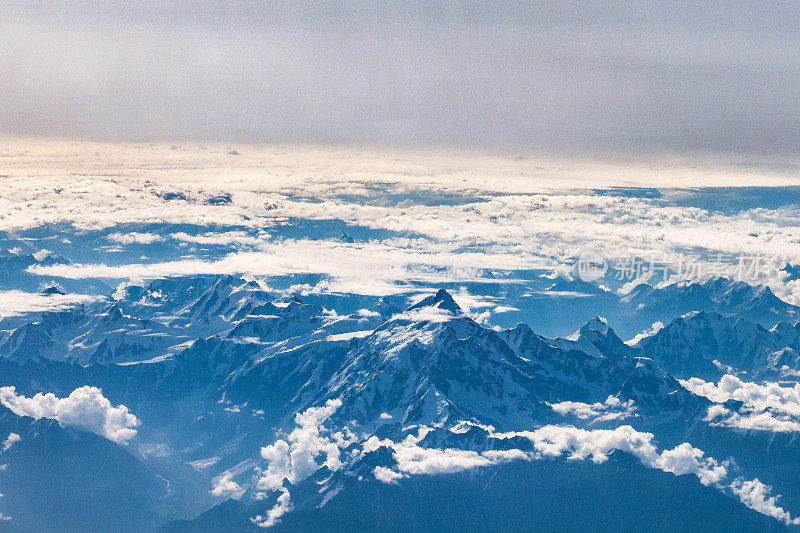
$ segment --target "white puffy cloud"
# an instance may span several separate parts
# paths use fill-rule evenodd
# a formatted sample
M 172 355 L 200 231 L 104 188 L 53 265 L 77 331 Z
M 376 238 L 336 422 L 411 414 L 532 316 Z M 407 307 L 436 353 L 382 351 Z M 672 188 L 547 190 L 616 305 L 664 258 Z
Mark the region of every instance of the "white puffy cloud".
M 481 452 L 451 448 L 428 448 L 419 446 L 416 439 L 411 438 L 398 443 L 387 441 L 380 443 L 394 449 L 394 457 L 397 462 L 397 470 L 404 475 L 441 474 L 446 474 L 518 460 L 530 460 L 530 454 L 517 449 L 507 450 L 486 450 Z M 382 477 L 390 477 L 389 473 L 381 472 Z M 376 478 L 380 479 L 376 471 Z
M 267 527 L 274 525 L 276 520 L 291 508 L 290 493 L 283 485 L 284 478 L 295 484 L 307 478 L 324 465 L 334 472 L 342 466 L 340 458 L 340 446 L 345 446 L 350 443 L 353 437 L 346 428 L 335 433 L 326 429 L 323 424 L 341 405 L 341 400 L 328 400 L 324 406 L 310 408 L 303 412 L 295 415 L 295 428 L 288 436 L 262 448 L 261 456 L 267 463 L 266 469 L 260 471 L 256 484 L 257 489 L 263 491 L 282 491 L 275 506 L 266 517 L 259 516 L 254 518 L 253 522 L 260 526 Z
M 15 387 L 0 387 L 0 403 L 19 416 L 29 416 L 36 419 L 47 418 L 58 420 L 63 426 L 89 430 L 120 444 L 125 444 L 137 434 L 136 428 L 140 422 L 128 409 L 125 405 L 113 406 L 107 398 L 103 396 L 101 389 L 86 385 L 75 390 L 66 398 L 60 398 L 51 393 L 38 393 L 29 398 L 16 393 Z
M 372 437 L 364 442 L 362 452 L 369 452 L 383 445 L 393 450 L 397 463 L 396 471 L 375 471 L 377 479 L 394 481 L 405 475 L 436 474 L 451 473 L 510 461 L 560 457 L 565 456 L 570 460 L 591 460 L 597 463 L 605 462 L 612 451 L 617 450 L 632 454 L 646 466 L 679 475 L 690 473 L 697 476 L 704 485 L 718 484 L 727 474 L 726 466 L 712 458 L 704 458 L 704 452 L 685 442 L 671 449 L 659 451 L 653 443 L 654 435 L 650 433 L 640 432 L 629 426 L 621 426 L 614 429 L 598 429 L 590 430 L 569 426 L 547 425 L 531 431 L 496 433 L 490 428 L 489 437 L 495 439 L 505 439 L 513 437 L 523 437 L 530 440 L 536 453 L 532 455 L 521 450 L 487 450 L 480 452 L 472 450 L 425 448 L 418 445 L 429 430 L 422 429 L 417 436 L 410 435 L 400 442 Z
M 756 430 L 778 432 L 800 432 L 800 384 L 786 386 L 773 382 L 754 383 L 744 381 L 734 375 L 726 374 L 717 383 L 707 382 L 699 378 L 692 378 L 680 381 L 683 386 L 693 393 L 708 398 L 717 403 L 709 408 L 705 419 L 713 424 L 748 430 Z M 734 412 L 720 404 L 729 400 L 741 401 L 743 406 Z
M 31 254 L 34 258 L 37 261 L 41 261 L 45 258 L 53 254 L 54 253 L 50 250 L 46 249 L 41 249 Z
M 591 423 L 608 421 L 613 420 L 621 420 L 630 417 L 638 416 L 633 400 L 622 402 L 619 398 L 609 395 L 604 402 L 596 402 L 592 404 L 571 401 L 567 401 L 551 404 L 550 407 L 557 413 L 563 416 L 571 415 L 583 420 L 592 419 Z
M 376 479 L 384 483 L 391 484 L 396 484 L 399 479 L 406 477 L 404 474 L 382 466 L 378 466 L 374 469 L 373 473 Z
M 533 431 L 514 432 L 494 435 L 503 437 L 522 436 L 529 438 L 543 457 L 556 457 L 564 455 L 571 460 L 591 459 L 596 462 L 605 462 L 611 450 L 621 450 L 632 454 L 646 466 L 659 469 L 676 475 L 693 474 L 705 485 L 714 485 L 721 489 L 733 492 L 747 506 L 759 512 L 776 518 L 788 524 L 800 524 L 800 518 L 794 518 L 786 511 L 776 505 L 778 496 L 768 496 L 771 489 L 756 479 L 750 480 L 740 477 L 726 484 L 727 473 L 727 464 L 705 456 L 704 452 L 684 442 L 671 449 L 666 449 L 659 452 L 652 442 L 653 434 L 636 431 L 629 426 L 621 426 L 612 430 L 588 430 L 565 426 L 545 426 Z
M 646 457 L 650 463 L 654 462 L 657 455 L 655 447 L 652 443 L 653 435 L 636 431 L 631 426 L 623 426 L 613 429 L 590 430 L 567 426 L 547 425 L 532 431 L 513 432 L 497 434 L 498 438 L 506 438 L 516 436 L 521 436 L 529 439 L 533 444 L 535 449 L 544 457 L 558 457 L 566 454 L 569 459 L 578 460 L 590 459 L 595 462 L 600 463 L 607 461 L 609 452 L 616 450 L 628 452 L 641 458 Z
M 547 425 L 532 431 L 497 434 L 501 437 L 520 436 L 528 438 L 533 443 L 535 450 L 545 457 L 558 457 L 564 455 L 571 460 L 591 460 L 598 463 L 606 462 L 609 452 L 616 450 L 626 452 L 635 456 L 646 466 L 679 475 L 689 473 L 696 475 L 704 485 L 715 484 L 727 475 L 726 467 L 712 458 L 703 458 L 704 452 L 684 442 L 672 449 L 664 450 L 659 453 L 653 442 L 654 435 L 650 433 L 640 432 L 626 425 L 611 429 L 598 429 L 590 430 L 568 426 Z
M 717 404 L 708 408 L 707 413 L 705 420 L 710 421 L 722 416 L 730 415 L 730 410 L 722 405 Z
M 281 439 L 261 449 L 261 456 L 267 463 L 266 469 L 260 470 L 256 485 L 257 490 L 282 492 L 275 507 L 265 516 L 254 517 L 253 522 L 260 526 L 269 527 L 291 508 L 289 491 L 283 486 L 284 478 L 295 484 L 311 475 L 324 465 L 335 471 L 342 467 L 339 451 L 357 440 L 347 428 L 336 432 L 326 429 L 323 424 L 341 405 L 341 400 L 330 400 L 323 406 L 310 408 L 295 416 L 296 427 L 285 439 Z M 478 467 L 526 458 L 527 454 L 518 450 L 489 450 L 481 453 L 469 450 L 426 448 L 419 446 L 419 442 L 429 430 L 422 427 L 417 435 L 410 435 L 400 443 L 371 437 L 362 444 L 361 453 L 372 451 L 381 446 L 390 446 L 398 463 L 397 470 L 384 467 L 375 467 L 374 472 L 376 479 L 388 483 L 394 483 L 398 480 L 409 475 L 451 473 Z
M 621 426 L 614 429 L 585 429 L 568 426 L 547 425 L 531 431 L 497 433 L 490 427 L 486 428 L 491 439 L 504 439 L 521 436 L 530 440 L 535 450 L 534 455 L 517 449 L 476 451 L 452 449 L 422 448 L 419 443 L 429 430 L 424 428 L 416 435 L 410 435 L 400 442 L 371 437 L 362 444 L 362 454 L 386 446 L 393 450 L 397 465 L 395 469 L 380 467 L 374 470 L 375 479 L 387 483 L 394 483 L 409 475 L 449 473 L 511 461 L 565 457 L 569 460 L 591 460 L 598 463 L 607 461 L 611 452 L 617 450 L 632 454 L 645 466 L 677 475 L 692 474 L 703 484 L 716 486 L 721 490 L 731 490 L 748 506 L 758 511 L 783 520 L 796 521 L 787 514 L 776 514 L 774 507 L 775 497 L 765 499 L 758 496 L 770 491 L 756 480 L 752 483 L 739 477 L 736 482 L 726 483 L 728 464 L 706 456 L 703 451 L 686 442 L 669 449 L 659 450 L 653 442 L 654 434 L 638 431 L 629 426 Z M 461 427 L 475 424 L 463 423 L 454 431 L 461 431 Z
M 219 476 L 215 477 L 212 481 L 212 490 L 210 491 L 213 496 L 218 497 L 238 499 L 243 495 L 246 490 L 246 487 L 242 487 L 233 480 L 234 473 L 229 471 Z
M 296 427 L 288 435 L 261 449 L 261 456 L 267 462 L 266 469 L 258 469 L 256 488 L 260 491 L 281 492 L 275 505 L 266 515 L 252 518 L 253 523 L 265 527 L 271 526 L 292 508 L 289 491 L 283 485 L 284 479 L 297 483 L 308 477 L 324 465 L 333 470 L 345 467 L 340 450 L 354 444 L 344 461 L 354 461 L 382 447 L 390 449 L 397 464 L 392 467 L 378 466 L 372 469 L 375 480 L 394 485 L 407 476 L 446 474 L 510 462 L 565 458 L 570 461 L 589 460 L 598 463 L 606 462 L 613 450 L 631 454 L 647 467 L 678 475 L 695 475 L 702 484 L 735 494 L 749 507 L 788 523 L 798 521 L 776 505 L 777 496 L 767 496 L 771 489 L 756 480 L 749 481 L 743 478 L 728 482 L 728 461 L 719 462 L 685 441 L 672 448 L 659 450 L 655 443 L 653 434 L 639 431 L 626 424 L 612 429 L 588 429 L 565 425 L 547 425 L 531 430 L 496 432 L 493 427 L 462 421 L 448 430 L 459 435 L 474 426 L 486 432 L 489 442 L 523 437 L 531 442 L 533 451 L 500 447 L 481 450 L 427 447 L 420 444 L 433 429 L 422 425 L 399 441 L 367 435 L 359 439 L 346 428 L 336 432 L 325 427 L 324 423 L 341 405 L 341 400 L 330 400 L 323 406 L 311 408 L 295 416 Z M 608 400 L 599 407 L 587 404 L 571 405 L 564 411 L 583 413 L 607 408 L 632 407 L 620 401 Z M 216 479 L 220 494 L 227 488 L 244 491 L 238 484 L 227 484 L 233 479 L 224 475 Z
M 657 459 L 653 462 L 652 466 L 676 475 L 693 474 L 697 476 L 703 485 L 718 484 L 727 474 L 725 463 L 721 464 L 712 458 L 704 458 L 704 452 L 688 443 L 684 442 L 671 449 L 663 450 Z
M 165 240 L 163 236 L 152 233 L 146 233 L 134 232 L 122 233 L 116 232 L 107 235 L 107 239 L 122 244 L 151 244 L 155 242 L 161 242 Z
M 281 487 L 280 492 L 275 505 L 268 512 L 266 516 L 258 515 L 251 518 L 251 522 L 260 527 L 271 527 L 275 525 L 283 515 L 292 510 L 293 506 L 291 502 L 291 497 L 289 491 L 285 487 Z
M 476 451 L 469 450 L 451 449 L 424 448 L 411 443 L 404 443 L 395 448 L 394 456 L 398 463 L 398 469 L 405 473 L 417 475 L 422 474 L 429 474 L 452 473 L 492 464 L 492 461 Z
M 261 449 L 261 457 L 267 461 L 267 469 L 261 472 L 261 475 L 258 481 L 258 488 L 262 490 L 278 490 L 282 485 L 283 480 L 289 478 L 292 474 L 290 452 L 290 446 L 285 440 L 278 440 L 274 443 L 266 446 Z
M 13 445 L 21 440 L 21 436 L 19 434 L 11 432 L 2 444 L 2 452 L 4 452 L 11 448 Z
M 766 515 L 771 516 L 783 522 L 788 525 L 800 525 L 800 518 L 794 518 L 786 511 L 776 504 L 780 496 L 769 496 L 772 488 L 764 484 L 757 479 L 749 480 L 738 478 L 731 483 L 731 489 L 740 499 L 748 507 Z

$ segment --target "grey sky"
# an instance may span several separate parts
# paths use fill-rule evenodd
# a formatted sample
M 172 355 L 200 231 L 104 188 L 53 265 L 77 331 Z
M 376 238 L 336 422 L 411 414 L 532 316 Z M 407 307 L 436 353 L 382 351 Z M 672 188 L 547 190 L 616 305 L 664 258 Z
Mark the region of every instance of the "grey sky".
M 276 2 L 106 2 L 102 3 L 0 2 L 0 132 L 78 135 L 96 139 L 344 142 L 383 145 L 453 145 L 495 148 L 796 152 L 800 133 L 800 8 L 789 2 L 624 2 L 449 2 L 430 7 L 429 2 Z

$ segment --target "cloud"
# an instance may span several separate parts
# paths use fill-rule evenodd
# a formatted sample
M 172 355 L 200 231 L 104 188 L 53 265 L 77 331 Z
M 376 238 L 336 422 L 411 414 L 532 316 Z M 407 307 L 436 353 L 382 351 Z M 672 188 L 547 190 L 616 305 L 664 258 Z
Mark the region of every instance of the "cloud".
M 679 475 L 689 473 L 696 475 L 704 485 L 719 483 L 727 474 L 726 467 L 712 458 L 704 458 L 703 451 L 693 447 L 688 443 L 682 443 L 674 448 L 658 452 L 653 442 L 653 434 L 637 431 L 626 425 L 608 430 L 602 429 L 590 430 L 566 426 L 547 425 L 535 430 L 500 434 L 501 437 L 521 436 L 527 438 L 533 443 L 535 450 L 545 457 L 558 457 L 564 455 L 571 460 L 591 460 L 598 463 L 606 462 L 609 452 L 617 450 L 629 453 L 636 457 L 646 466 Z
M 462 421 L 448 430 L 436 429 L 422 426 L 399 441 L 368 434 L 358 439 L 347 427 L 338 432 L 325 427 L 325 423 L 341 405 L 341 400 L 329 400 L 324 406 L 310 408 L 295 415 L 295 428 L 288 435 L 261 449 L 261 457 L 267 462 L 266 469 L 257 469 L 256 488 L 261 491 L 280 492 L 276 503 L 266 516 L 257 516 L 251 519 L 257 525 L 269 527 L 292 508 L 289 491 L 283 484 L 285 479 L 294 484 L 305 479 L 324 466 L 336 471 L 382 447 L 390 449 L 396 464 L 391 468 L 379 465 L 373 468 L 374 479 L 392 485 L 411 475 L 441 475 L 510 462 L 565 458 L 571 461 L 590 460 L 599 464 L 607 461 L 612 451 L 621 451 L 633 455 L 645 466 L 677 475 L 691 474 L 697 477 L 702 484 L 735 494 L 749 507 L 788 523 L 797 520 L 775 505 L 778 496 L 767 496 L 771 489 L 756 480 L 749 481 L 742 477 L 727 482 L 729 464 L 706 456 L 704 452 L 685 441 L 672 448 L 659 450 L 654 442 L 654 434 L 638 431 L 626 424 L 612 429 L 588 429 L 565 425 L 547 425 L 531 430 L 496 432 L 493 427 Z M 459 434 L 474 427 L 485 432 L 489 449 L 479 450 L 422 446 L 423 439 L 433 431 L 448 431 Z M 566 412 L 579 412 L 631 406 L 611 399 L 597 406 L 586 404 L 567 406 Z M 512 438 L 529 440 L 533 451 L 504 447 L 501 442 Z M 221 475 L 214 486 L 226 487 L 231 478 Z M 350 449 L 343 459 L 342 451 L 345 447 Z M 238 486 L 228 485 L 234 490 L 243 490 Z M 264 499 L 267 495 L 262 492 L 256 495 Z
M 285 487 L 281 487 L 279 496 L 276 501 L 276 505 L 269 510 L 266 516 L 258 515 L 251 518 L 251 522 L 260 527 L 271 527 L 275 525 L 283 515 L 292 510 L 293 506 L 291 502 L 291 497 L 289 491 Z
M 395 448 L 395 458 L 398 462 L 398 469 L 402 472 L 413 475 L 426 474 L 435 474 L 452 473 L 493 464 L 491 460 L 479 453 L 471 450 L 424 448 L 412 443 L 405 443 Z
M 292 468 L 290 454 L 291 447 L 285 440 L 278 440 L 274 443 L 266 446 L 262 448 L 260 453 L 262 458 L 267 461 L 267 469 L 262 471 L 258 481 L 258 488 L 262 490 L 279 490 L 282 485 L 284 479 L 288 479 L 292 474 Z
M 438 322 L 446 322 L 452 320 L 457 317 L 453 313 L 446 309 L 443 309 L 429 306 L 401 312 L 391 317 L 395 320 L 405 320 L 413 322 L 425 321 L 437 323 Z
M 800 263 L 798 207 L 770 201 L 781 196 L 776 185 L 797 185 L 798 161 L 739 160 L 731 158 L 640 161 L 538 158 L 525 160 L 469 153 L 281 147 L 249 146 L 232 163 L 223 146 L 186 146 L 172 151 L 169 145 L 130 145 L 9 139 L 4 160 L 4 194 L 0 201 L 0 230 L 10 231 L 49 225 L 72 225 L 78 230 L 112 228 L 119 236 L 143 224 L 184 224 L 206 229 L 197 234 L 167 230 L 178 243 L 221 246 L 214 253 L 237 252 L 212 260 L 192 257 L 152 264 L 94 264 L 36 267 L 32 271 L 41 275 L 75 277 L 148 277 L 216 272 L 270 275 L 317 272 L 328 276 L 310 290 L 389 294 L 408 279 L 428 284 L 492 279 L 493 271 L 571 268 L 579 251 L 593 251 L 609 259 L 659 256 L 676 264 L 679 253 L 700 249 L 728 254 L 758 255 L 763 261 L 755 279 L 769 284 L 779 296 L 800 303 L 800 282 L 784 283 L 780 269 L 787 260 Z M 354 243 L 326 240 L 284 238 L 290 220 L 343 223 L 367 232 L 368 238 Z M 707 209 L 705 186 L 769 185 L 771 190 L 741 209 L 714 209 L 714 198 Z M 591 193 L 591 189 L 657 187 L 692 187 L 692 191 L 661 188 L 659 196 Z M 201 199 L 230 193 L 231 202 L 209 204 Z M 67 183 L 60 179 L 65 174 L 76 176 Z M 221 181 L 220 175 L 237 177 Z
M 373 472 L 375 479 L 384 483 L 391 484 L 396 484 L 398 480 L 407 477 L 401 473 L 385 467 L 378 466 L 374 468 Z
M 545 159 L 527 163 L 499 157 L 374 151 L 363 154 L 334 149 L 311 152 L 296 147 L 274 162 L 274 149 L 252 147 L 253 153 L 233 166 L 213 150 L 171 150 L 163 145 L 131 147 L 85 143 L 65 145 L 27 142 L 9 150 L 34 150 L 36 156 L 9 156 L 7 192 L 0 200 L 0 229 L 10 230 L 53 224 L 72 224 L 81 230 L 138 224 L 189 224 L 209 229 L 196 235 L 176 231 L 170 235 L 181 242 L 221 245 L 234 253 L 217 260 L 188 259 L 150 264 L 37 266 L 31 272 L 47 276 L 119 278 L 176 275 L 214 272 L 277 275 L 284 273 L 321 273 L 331 276 L 314 289 L 387 295 L 396 283 L 411 280 L 428 283 L 481 280 L 488 270 L 556 269 L 570 264 L 579 250 L 594 251 L 607 258 L 657 255 L 667 261 L 678 261 L 677 253 L 700 248 L 732 254 L 757 254 L 764 260 L 757 279 L 769 283 L 779 296 L 800 302 L 800 284 L 784 284 L 779 269 L 785 260 L 800 261 L 796 245 L 800 229 L 790 222 L 798 216 L 797 207 L 757 208 L 728 212 L 682 204 L 679 193 L 664 191 L 661 198 L 587 193 L 590 188 L 659 186 L 665 183 L 678 187 L 797 184 L 796 173 L 754 162 L 744 165 L 728 161 L 689 164 L 669 161 L 652 164 Z M 280 237 L 285 220 L 339 221 L 371 230 L 371 240 L 353 243 Z M 175 189 L 188 198 L 231 191 L 232 202 L 217 205 L 181 200 L 166 200 L 163 191 Z M 385 202 L 387 193 L 412 194 L 424 190 L 426 195 L 442 195 L 442 202 Z M 54 189 L 51 183 L 66 171 L 81 174 L 81 178 Z M 261 178 L 266 164 L 275 178 L 266 183 Z M 220 171 L 237 175 L 237 180 L 219 181 Z M 105 176 L 112 166 L 122 176 L 112 181 Z M 319 167 L 334 169 L 322 179 Z M 455 194 L 462 202 L 446 201 Z M 622 180 L 608 176 L 636 176 Z
M 631 346 L 635 346 L 642 340 L 646 338 L 654 335 L 662 329 L 664 328 L 664 324 L 660 321 L 657 321 L 652 324 L 650 329 L 641 332 L 637 334 L 631 339 L 624 342 Z
M 162 242 L 165 240 L 163 236 L 151 233 L 146 233 L 131 232 L 127 233 L 112 233 L 107 235 L 107 239 L 122 244 L 151 244 L 157 242 Z
M 764 484 L 757 479 L 749 480 L 738 478 L 731 483 L 731 488 L 734 493 L 739 496 L 742 502 L 750 508 L 766 515 L 771 516 L 783 522 L 788 525 L 796 525 L 800 524 L 800 518 L 792 518 L 790 514 L 776 504 L 780 496 L 768 496 L 772 488 Z
M 676 475 L 693 474 L 699 478 L 702 484 L 707 485 L 719 483 L 727 474 L 727 470 L 724 464 L 720 464 L 714 458 L 704 458 L 704 452 L 684 441 L 672 449 L 662 451 L 659 456 L 651 465 L 662 470 Z
M 414 281 L 437 283 L 452 281 L 481 281 L 480 270 L 489 268 L 506 269 L 521 269 L 541 266 L 541 260 L 529 254 L 519 256 L 505 253 L 466 253 L 422 252 L 379 243 L 364 243 L 352 244 L 330 241 L 299 240 L 289 239 L 284 241 L 261 244 L 260 251 L 233 252 L 218 260 L 191 259 L 148 264 L 110 265 L 103 264 L 33 265 L 27 271 L 37 275 L 76 279 L 85 278 L 153 278 L 174 276 L 214 274 L 242 274 L 272 276 L 301 273 L 323 273 L 331 277 L 321 289 L 349 293 L 383 295 L 403 291 L 402 284 Z
M 4 318 L 32 313 L 50 311 L 60 311 L 84 304 L 88 304 L 99 300 L 103 297 L 78 294 L 54 294 L 46 295 L 15 290 L 0 291 L 0 318 Z
M 227 498 L 232 498 L 238 500 L 243 495 L 246 490 L 246 487 L 240 487 L 233 479 L 233 472 L 226 472 L 223 474 L 212 479 L 212 487 L 211 494 L 216 497 Z
M 717 404 L 709 408 L 705 419 L 713 424 L 742 429 L 777 432 L 800 432 L 800 384 L 785 386 L 772 382 L 755 383 L 746 382 L 733 375 L 725 374 L 717 384 L 697 378 L 686 380 L 679 380 L 684 387 L 693 393 L 708 398 Z M 742 406 L 735 412 L 720 404 L 730 400 L 742 402 Z
M 6 439 L 2 444 L 2 452 L 4 452 L 11 448 L 13 445 L 21 440 L 21 435 L 11 432 Z
M 588 404 L 580 402 L 567 401 L 558 403 L 550 404 L 550 407 L 557 413 L 563 416 L 571 415 L 583 420 L 592 419 L 591 423 L 602 422 L 612 420 L 621 420 L 629 417 L 638 416 L 633 400 L 624 402 L 613 396 L 609 396 L 604 402 L 596 402 L 592 404 Z
M 490 427 L 485 428 L 490 439 L 526 438 L 532 443 L 535 453 L 529 453 L 518 449 L 477 451 L 453 449 L 423 448 L 418 444 L 430 430 L 424 428 L 416 435 L 410 435 L 400 442 L 371 437 L 363 443 L 362 454 L 386 446 L 393 450 L 397 464 L 396 469 L 381 467 L 374 470 L 375 479 L 387 483 L 396 483 L 401 479 L 410 475 L 451 473 L 511 461 L 565 457 L 569 460 L 590 460 L 599 464 L 607 461 L 611 452 L 617 450 L 632 454 L 645 466 L 677 475 L 692 474 L 704 485 L 712 485 L 721 490 L 729 490 L 735 494 L 749 507 L 788 523 L 800 521 L 774 505 L 777 497 L 764 498 L 771 488 L 762 486 L 758 480 L 748 481 L 742 477 L 726 484 L 728 473 L 727 462 L 720 462 L 686 442 L 660 452 L 653 442 L 654 434 L 638 431 L 627 425 L 611 429 L 585 429 L 568 426 L 547 425 L 534 430 L 497 433 Z M 463 422 L 462 426 L 473 426 L 474 424 Z
M 31 254 L 34 258 L 37 261 L 41 261 L 48 256 L 53 254 L 53 252 L 49 250 L 45 249 L 41 249 Z
M 678 475 L 690 473 L 697 476 L 704 485 L 718 484 L 727 474 L 726 466 L 711 458 L 704 458 L 704 452 L 685 442 L 673 448 L 659 452 L 653 442 L 654 434 L 636 431 L 630 426 L 621 426 L 614 429 L 590 430 L 567 426 L 547 425 L 531 431 L 496 433 L 489 427 L 489 439 L 527 438 L 532 444 L 536 453 L 532 454 L 517 449 L 476 451 L 456 449 L 423 448 L 418 444 L 430 430 L 422 429 L 416 436 L 410 435 L 400 442 L 371 437 L 364 442 L 362 450 L 367 453 L 385 445 L 393 450 L 397 465 L 397 471 L 393 473 L 382 471 L 376 473 L 386 480 L 395 481 L 402 475 L 440 474 L 451 473 L 511 461 L 561 457 L 565 456 L 570 460 L 591 460 L 599 464 L 607 461 L 610 453 L 615 450 L 623 451 L 634 455 L 646 466 Z
M 113 407 L 108 399 L 104 397 L 101 390 L 95 387 L 85 386 L 75 389 L 67 398 L 58 398 L 52 393 L 38 393 L 30 398 L 16 394 L 15 387 L 0 387 L 0 403 L 19 416 L 28 416 L 36 419 L 47 418 L 58 420 L 63 426 L 80 428 L 94 432 L 119 444 L 125 444 L 137 434 L 136 428 L 141 422 L 123 405 Z
M 171 238 L 179 241 L 199 244 L 204 245 L 235 246 L 252 246 L 262 244 L 271 236 L 265 232 L 260 232 L 257 237 L 243 231 L 222 231 L 220 232 L 206 232 L 201 234 L 191 235 L 184 232 L 178 232 L 170 234 Z
M 322 425 L 341 405 L 341 400 L 329 400 L 324 406 L 311 408 L 295 416 L 296 427 L 285 439 L 281 439 L 261 449 L 261 457 L 267 461 L 267 468 L 259 471 L 256 488 L 263 491 L 282 491 L 278 501 L 268 515 L 254 517 L 253 522 L 266 528 L 274 525 L 277 519 L 291 508 L 289 491 L 282 485 L 285 479 L 294 484 L 306 479 L 324 465 L 334 472 L 343 466 L 340 457 L 340 449 L 356 442 L 356 438 L 346 428 L 334 433 Z M 451 473 L 478 467 L 525 458 L 525 453 L 517 451 L 489 451 L 482 453 L 469 450 L 424 448 L 417 445 L 427 432 L 424 428 L 417 436 L 410 436 L 399 444 L 373 437 L 363 443 L 362 453 L 386 445 L 393 448 L 399 472 L 385 467 L 378 467 L 374 470 L 375 478 L 387 483 L 393 483 L 407 475 L 422 474 Z
M 220 461 L 221 457 L 217 456 L 212 456 L 214 457 L 199 459 L 200 460 L 191 461 L 187 463 L 193 468 L 197 470 L 204 470 L 214 465 Z
M 295 428 L 286 437 L 262 448 L 260 454 L 267 463 L 267 468 L 259 471 L 256 488 L 261 491 L 281 491 L 276 504 L 266 517 L 260 516 L 253 518 L 253 522 L 262 527 L 270 527 L 286 512 L 291 509 L 290 492 L 282 485 L 285 479 L 294 484 L 304 480 L 324 465 L 331 471 L 337 471 L 342 465 L 340 458 L 340 446 L 346 446 L 351 438 L 347 429 L 334 433 L 327 430 L 322 424 L 342 405 L 341 400 L 328 400 L 324 406 L 310 408 L 303 412 L 295 415 Z
M 544 457 L 558 457 L 564 455 L 571 460 L 581 460 L 590 459 L 595 462 L 605 462 L 611 450 L 620 450 L 630 453 L 639 459 L 644 465 L 677 475 L 690 474 L 697 476 L 703 485 L 714 485 L 723 490 L 730 490 L 748 507 L 789 524 L 800 524 L 800 518 L 792 518 L 788 512 L 776 505 L 779 496 L 768 496 L 771 487 L 766 486 L 757 479 L 750 480 L 740 477 L 729 483 L 724 482 L 728 474 L 726 461 L 721 463 L 710 457 L 706 457 L 703 451 L 686 442 L 659 452 L 652 442 L 654 435 L 637 431 L 629 426 L 621 426 L 612 430 L 588 430 L 565 426 L 546 426 L 532 431 L 512 432 L 493 436 L 504 438 L 515 436 L 523 436 L 531 440 L 535 448 Z

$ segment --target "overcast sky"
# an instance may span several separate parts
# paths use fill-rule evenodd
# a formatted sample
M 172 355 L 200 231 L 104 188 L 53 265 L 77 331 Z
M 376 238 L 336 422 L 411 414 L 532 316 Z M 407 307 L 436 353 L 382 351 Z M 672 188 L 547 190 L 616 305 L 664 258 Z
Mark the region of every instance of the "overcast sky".
M 0 0 L 0 133 L 67 134 L 94 139 L 357 143 L 376 145 L 448 145 L 515 149 L 719 151 L 795 153 L 800 139 L 800 11 L 792 2 L 685 2 L 669 6 L 670 2 L 447 2 L 431 8 L 429 1 L 275 2 L 20 2 Z

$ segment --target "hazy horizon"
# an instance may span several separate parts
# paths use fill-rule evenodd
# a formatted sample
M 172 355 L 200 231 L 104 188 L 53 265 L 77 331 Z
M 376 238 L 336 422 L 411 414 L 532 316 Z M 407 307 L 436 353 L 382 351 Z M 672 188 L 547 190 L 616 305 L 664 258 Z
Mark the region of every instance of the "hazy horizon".
M 753 6 L 746 2 L 663 6 L 653 1 L 633 6 L 616 3 L 424 3 L 315 2 L 276 6 L 255 4 L 193 3 L 60 2 L 53 4 L 6 0 L 0 34 L 0 134 L 61 136 L 110 141 L 166 141 L 355 144 L 395 147 L 444 146 L 495 151 L 749 153 L 795 154 L 800 135 L 796 90 L 800 80 L 800 15 L 790 2 Z

